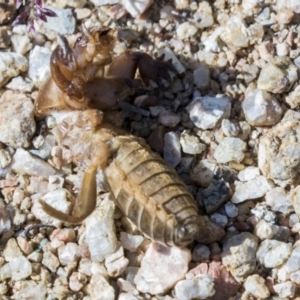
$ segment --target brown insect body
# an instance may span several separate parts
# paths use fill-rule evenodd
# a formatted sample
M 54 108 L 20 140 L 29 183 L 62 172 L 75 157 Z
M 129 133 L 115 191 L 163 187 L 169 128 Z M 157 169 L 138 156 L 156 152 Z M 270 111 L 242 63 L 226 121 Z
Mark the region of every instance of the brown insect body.
M 89 71 L 90 66 L 87 62 L 93 61 L 97 55 L 97 49 L 86 55 L 86 48 L 99 48 L 94 37 L 85 32 L 84 39 L 86 40 L 85 49 L 75 45 L 75 50 L 71 50 L 66 40 L 63 39 L 64 45 L 54 51 L 51 61 L 52 78 L 49 78 L 40 91 L 35 105 L 38 115 L 47 115 L 54 109 L 82 108 L 84 111 L 75 111 L 61 122 L 53 131 L 60 145 L 69 148 L 74 154 L 74 162 L 83 161 L 88 164 L 87 170 L 84 176 L 81 190 L 78 195 L 75 206 L 70 215 L 58 211 L 44 202 L 40 201 L 43 208 L 49 215 L 68 222 L 77 223 L 83 220 L 96 208 L 96 174 L 97 168 L 102 169 L 105 175 L 105 179 L 118 206 L 123 212 L 142 232 L 153 240 L 169 246 L 183 246 L 191 243 L 199 232 L 199 219 L 197 206 L 195 201 L 185 185 L 174 170 L 166 164 L 160 156 L 152 152 L 144 140 L 127 134 L 102 121 L 102 113 L 93 109 L 86 109 L 86 106 L 94 106 L 94 101 L 97 101 L 97 108 L 112 109 L 122 98 L 116 98 L 106 95 L 126 94 L 126 88 L 131 87 L 135 84 L 134 74 L 138 68 L 142 78 L 147 85 L 150 80 L 158 81 L 162 78 L 169 80 L 168 72 L 175 69 L 170 63 L 152 59 L 149 55 L 137 52 L 127 52 L 113 61 L 107 73 L 109 78 L 98 78 L 92 81 L 91 73 L 95 73 L 95 69 Z M 98 63 L 102 68 L 110 59 L 106 52 L 102 51 L 98 57 Z M 114 77 L 118 70 L 117 66 L 118 59 L 120 63 L 119 74 L 123 77 Z M 107 81 L 113 83 L 103 88 Z M 75 91 L 80 87 L 80 93 Z M 55 92 L 49 95 L 48 91 Z

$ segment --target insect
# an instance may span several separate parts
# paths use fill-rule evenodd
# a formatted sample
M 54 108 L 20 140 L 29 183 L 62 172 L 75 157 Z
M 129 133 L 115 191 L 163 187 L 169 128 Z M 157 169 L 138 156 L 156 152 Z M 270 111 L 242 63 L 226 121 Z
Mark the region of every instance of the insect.
M 122 211 L 142 232 L 153 240 L 169 246 L 184 246 L 192 242 L 201 229 L 196 202 L 174 169 L 167 165 L 160 156 L 152 152 L 144 140 L 126 133 L 122 130 L 104 121 L 105 111 L 114 109 L 119 101 L 133 88 L 141 83 L 133 78 L 138 68 L 142 79 L 147 85 L 150 79 L 159 82 L 162 78 L 170 80 L 168 71 L 175 71 L 171 63 L 152 59 L 149 55 L 137 52 L 126 52 L 112 61 L 110 54 L 112 43 L 109 29 L 104 29 L 91 33 L 83 28 L 83 36 L 77 40 L 72 50 L 65 38 L 61 38 L 61 43 L 54 51 L 51 58 L 51 76 L 39 92 L 35 105 L 38 116 L 49 114 L 54 109 L 58 110 L 69 108 L 82 110 L 74 111 L 55 127 L 53 131 L 61 145 L 70 149 L 74 154 L 74 162 L 84 161 L 88 166 L 84 175 L 82 186 L 77 198 L 75 206 L 71 214 L 65 214 L 55 209 L 44 202 L 40 201 L 45 212 L 54 217 L 74 224 L 80 222 L 95 210 L 97 193 L 96 184 L 96 174 L 98 169 L 102 170 L 110 191 L 115 199 L 117 205 Z M 108 77 L 104 77 L 103 67 L 110 63 Z M 99 67 L 101 76 L 96 78 L 97 71 L 95 66 Z

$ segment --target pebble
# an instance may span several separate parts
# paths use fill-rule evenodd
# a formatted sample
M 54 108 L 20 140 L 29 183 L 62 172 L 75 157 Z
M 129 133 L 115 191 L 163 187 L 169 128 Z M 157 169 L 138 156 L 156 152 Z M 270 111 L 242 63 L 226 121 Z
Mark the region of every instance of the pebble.
M 1 219 L 0 226 L 0 234 L 7 232 L 11 227 L 11 221 L 7 212 L 5 208 L 1 207 L 0 208 L 0 221 Z
M 195 97 L 192 102 L 188 105 L 186 109 L 190 116 L 191 121 L 193 122 L 196 127 L 206 130 L 207 129 L 214 128 L 221 123 L 222 119 L 227 119 L 230 117 L 231 109 L 231 104 L 228 98 L 224 97 Z
M 223 119 L 221 125 L 222 130 L 225 136 L 230 137 L 234 137 L 238 136 L 241 131 L 241 129 L 238 123 L 228 119 Z
M 104 277 L 100 274 L 96 274 L 92 276 L 89 284 L 88 287 L 89 296 L 94 300 L 115 300 L 115 292 L 113 288 Z
M 241 15 L 235 15 L 231 16 L 227 21 L 225 26 L 223 27 L 223 31 L 220 37 L 227 45 L 229 47 L 233 50 L 237 50 L 239 49 L 248 47 L 249 43 L 249 37 L 248 39 L 247 29 Z
M 199 274 L 193 278 L 180 281 L 177 283 L 174 289 L 176 297 L 180 300 L 203 299 L 205 299 L 211 296 L 215 293 L 213 279 L 208 275 L 203 274 Z
M 179 134 L 173 131 L 166 133 L 164 137 L 164 142 L 163 157 L 167 164 L 168 164 L 174 168 L 180 163 L 181 159 L 181 150 L 180 139 Z
M 261 175 L 244 183 L 237 181 L 235 183 L 235 191 L 232 197 L 231 201 L 236 204 L 236 203 L 240 203 L 251 199 L 257 199 L 264 196 L 267 192 L 271 190 L 273 187 L 268 180 L 263 176 Z
M 176 32 L 178 38 L 182 40 L 187 39 L 192 37 L 197 33 L 198 29 L 196 26 L 189 22 L 183 22 L 177 27 Z
M 179 74 L 181 74 L 185 72 L 186 70 L 182 63 L 180 61 L 176 56 L 173 51 L 169 48 L 168 47 L 164 47 L 164 48 L 158 51 L 158 56 L 164 55 L 164 61 L 166 61 L 171 60 L 171 61 L 173 65 L 176 69 Z
M 43 254 L 42 264 L 50 270 L 50 271 L 55 273 L 60 264 L 60 263 L 56 255 L 49 251 L 45 251 Z
M 212 9 L 209 3 L 205 1 L 201 2 L 200 2 L 197 10 L 194 14 L 193 17 L 196 26 L 201 29 L 213 26 L 214 22 L 213 13 Z
M 9 265 L 11 272 L 12 276 L 12 280 L 18 281 L 19 280 L 24 279 L 30 275 L 31 275 L 32 271 L 32 268 L 30 262 L 23 256 L 19 256 L 9 261 Z
M 14 148 L 23 147 L 27 148 L 30 144 L 30 141 L 35 131 L 36 127 L 34 117 L 34 107 L 30 99 L 26 95 L 19 93 L 10 91 L 6 91 L 0 98 L 0 130 L 1 132 L 0 141 L 5 144 Z M 12 127 L 15 130 L 11 130 Z
M 70 242 L 65 245 L 63 245 L 57 249 L 57 252 L 60 264 L 64 266 L 70 264 L 74 262 L 78 259 L 79 255 L 79 249 L 77 244 L 75 243 Z
M 238 216 L 239 211 L 237 206 L 235 205 L 230 201 L 228 201 L 227 203 L 226 201 L 224 208 L 226 213 L 229 218 L 234 218 Z
M 291 0 L 287 1 L 281 0 L 277 0 L 276 3 L 276 7 L 278 12 L 279 11 L 284 8 L 288 9 L 296 13 L 300 13 L 300 6 L 298 1 L 296 0 Z
M 151 6 L 154 1 L 155 0 L 142 0 L 138 1 L 132 0 L 121 0 L 121 3 L 130 14 L 133 18 L 139 17 L 140 16 Z
M 260 174 L 259 168 L 257 167 L 249 166 L 251 167 L 248 167 L 238 173 L 238 179 L 241 181 L 245 182 L 253 179 L 259 176 Z
M 91 0 L 92 3 L 96 6 L 111 5 L 112 5 L 116 4 L 120 2 L 120 0 Z
M 192 269 L 187 275 L 193 274 L 195 276 L 202 274 L 206 274 L 213 278 L 214 284 L 214 288 L 215 292 L 211 299 L 219 300 L 228 299 L 232 296 L 236 295 L 236 293 L 239 289 L 240 285 L 233 277 L 230 273 L 222 263 L 218 261 L 213 261 L 208 264 L 204 263 L 199 264 L 196 268 Z
M 169 110 L 164 111 L 160 112 L 159 116 L 159 120 L 160 124 L 161 124 L 167 127 L 175 127 L 180 122 L 181 118 L 180 116 L 176 114 Z
M 291 243 L 286 243 L 275 240 L 274 240 L 267 239 L 262 241 L 258 248 L 256 255 L 258 261 L 266 268 L 274 268 L 279 266 L 286 262 L 287 260 L 290 256 L 292 252 L 292 248 L 293 248 Z
M 290 273 L 298 271 L 300 268 L 300 247 L 298 246 L 293 249 L 293 250 L 285 265 L 285 268 L 288 273 Z
M 241 140 L 242 139 L 231 137 L 225 137 L 221 142 L 216 148 L 214 153 L 214 157 L 217 161 L 219 163 L 227 163 L 231 161 L 241 162 L 244 158 L 245 155 L 244 152 L 246 149 L 246 143 Z
M 24 55 L 31 49 L 33 45 L 32 44 L 29 37 L 26 35 L 13 34 L 11 37 L 11 41 L 13 48 L 14 52 Z
M 290 200 L 285 190 L 281 187 L 275 187 L 266 193 L 265 199 L 267 204 L 271 207 L 273 211 L 281 212 L 282 213 L 286 215 L 287 215 L 295 210 L 294 209 Z
M 3 256 L 7 262 L 8 262 L 18 257 L 22 256 L 22 253 L 20 249 L 17 244 L 16 240 L 13 238 L 12 238 L 8 240 L 3 251 Z
M 31 81 L 27 80 L 27 81 L 22 78 L 24 77 L 18 76 L 16 77 L 14 77 L 5 87 L 8 89 L 21 92 L 31 92 L 33 88 L 33 85 Z
M 186 131 L 186 130 L 182 132 L 180 136 L 180 143 L 182 147 L 183 152 L 188 154 L 197 155 L 195 154 L 200 154 L 205 151 L 206 147 L 206 145 L 200 142 L 199 138 L 196 136 L 189 133 L 189 131 Z
M 29 152 L 20 148 L 18 148 L 15 153 L 13 157 L 12 164 L 12 168 L 16 173 L 24 175 L 40 176 L 44 178 L 44 179 L 48 179 L 48 177 L 55 174 L 56 172 L 49 164 L 44 161 L 29 154 Z
M 289 91 L 290 89 L 297 79 L 297 67 L 292 63 L 288 57 L 284 56 L 276 56 L 273 60 L 266 65 L 261 71 L 259 77 L 257 81 L 257 88 L 263 90 L 277 94 Z
M 267 92 L 262 90 L 256 89 L 247 94 L 245 99 L 242 104 L 242 108 L 246 119 L 249 124 L 253 126 L 267 126 L 276 124 L 280 119 L 283 112 L 281 107 L 277 100 L 271 94 Z
M 3 49 L 7 48 L 10 44 L 11 42 L 11 38 L 9 34 L 8 33 L 8 28 L 5 26 L 1 26 L 0 29 L 0 48 Z
M 248 232 L 244 232 L 236 235 L 230 238 L 225 242 L 223 246 L 223 250 L 221 256 L 223 265 L 228 269 L 235 279 L 239 282 L 243 281 L 250 275 L 255 271 L 256 261 L 255 257 L 258 244 L 258 240 L 255 236 Z
M 288 281 L 286 282 L 280 283 L 273 285 L 273 288 L 275 292 L 280 296 L 278 297 L 285 298 L 294 298 L 296 289 L 296 287 L 294 283 L 290 281 Z
M 11 78 L 19 75 L 19 74 L 28 70 L 28 60 L 22 55 L 18 53 L 10 52 L 0 52 L 0 87 L 4 86 Z
M 50 74 L 50 60 L 51 52 L 48 48 L 42 47 L 36 45 L 30 52 L 29 57 L 29 66 L 28 75 L 29 77 L 32 81 L 35 87 L 40 88 Z M 52 18 L 50 19 L 54 19 L 56 18 Z
M 198 262 L 202 262 L 209 261 L 209 257 L 211 252 L 210 251 L 209 247 L 205 245 L 201 244 L 196 244 L 196 245 L 193 250 L 192 255 L 192 260 Z
M 211 183 L 210 186 L 205 189 L 204 188 L 201 192 L 201 199 L 204 205 L 206 212 L 209 214 L 215 211 L 225 202 L 229 199 L 230 195 L 230 190 L 229 185 L 223 178 L 217 179 L 219 178 L 214 178 Z
M 210 83 L 210 70 L 207 64 L 200 64 L 200 65 L 193 73 L 194 83 L 196 86 L 196 87 L 200 89 L 200 90 L 209 87 Z
M 6 168 L 11 162 L 11 157 L 10 153 L 6 150 L 4 149 L 0 149 L 0 167 L 2 168 Z
M 115 231 L 115 227 L 113 218 L 115 206 L 114 202 L 106 198 L 101 202 L 99 209 L 94 210 L 94 212 L 85 220 L 86 226 L 86 243 L 88 246 L 91 256 L 91 260 L 94 262 L 101 262 L 110 255 L 115 252 L 117 245 L 117 241 Z
M 225 228 L 225 226 L 226 226 L 228 222 L 228 218 L 226 216 L 219 213 L 214 213 L 210 215 L 210 219 L 215 223 L 219 225 L 221 228 Z
M 57 14 L 57 17 L 55 17 L 47 18 L 47 22 L 43 23 L 44 28 L 49 30 L 49 29 L 54 31 L 60 34 L 73 34 L 75 31 L 76 21 L 73 14 L 72 10 L 69 8 L 63 9 L 55 7 L 47 7 Z
M 250 83 L 254 81 L 257 77 L 259 72 L 259 68 L 255 65 L 244 64 L 242 69 L 242 73 L 244 77 L 245 82 L 249 84 Z
M 279 231 L 279 226 L 269 223 L 264 220 L 260 220 L 256 225 L 254 229 L 254 235 L 261 239 L 259 240 L 272 239 Z
M 189 173 L 192 180 L 197 184 L 203 187 L 208 187 L 211 183 L 216 173 L 218 168 L 217 163 L 216 161 L 209 159 L 200 159 L 191 165 L 190 173 Z
M 269 297 L 270 296 L 270 292 L 266 284 L 265 283 L 265 279 L 257 274 L 256 274 L 249 276 L 246 280 L 244 284 L 245 290 L 251 294 L 255 297 L 260 299 L 264 299 Z
M 170 248 L 156 243 L 151 243 L 144 256 L 141 262 L 141 268 L 139 269 L 134 281 L 138 290 L 144 293 L 150 293 L 155 295 L 164 293 L 174 286 L 179 280 L 183 279 L 188 270 L 188 265 L 191 259 L 191 251 L 185 248 L 171 247 Z M 164 265 L 164 269 L 160 267 Z M 169 270 L 173 270 L 170 274 Z
M 135 252 L 144 240 L 144 237 L 140 235 L 133 235 L 125 232 L 121 232 L 120 235 L 120 241 L 122 245 L 123 248 L 131 252 Z
M 123 274 L 129 263 L 129 260 L 125 257 L 124 256 L 124 249 L 121 245 L 121 243 L 119 243 L 115 252 L 107 257 L 106 256 L 105 262 L 105 266 L 107 270 L 109 276 L 113 277 L 117 277 Z

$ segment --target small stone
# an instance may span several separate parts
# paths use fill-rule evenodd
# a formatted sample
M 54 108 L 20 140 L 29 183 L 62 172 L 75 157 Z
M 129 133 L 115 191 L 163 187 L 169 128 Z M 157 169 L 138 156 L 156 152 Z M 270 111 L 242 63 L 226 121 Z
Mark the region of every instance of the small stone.
M 29 77 L 37 88 L 40 88 L 42 85 L 46 80 L 50 74 L 50 60 L 51 52 L 48 48 L 37 46 L 36 46 L 30 51 L 29 60 L 29 66 L 28 75 Z M 56 18 L 48 18 L 48 20 L 51 19 L 58 19 Z
M 264 90 L 276 94 L 289 91 L 297 79 L 297 67 L 292 63 L 288 57 L 284 56 L 279 57 L 277 56 L 262 69 L 259 76 L 257 83 L 258 89 Z
M 194 71 L 193 75 L 194 79 L 194 83 L 196 86 L 196 87 L 200 89 L 200 90 L 209 87 L 210 83 L 210 71 L 208 65 L 204 64 L 200 64 L 200 66 Z
M 193 278 L 180 281 L 177 283 L 174 289 L 176 297 L 180 300 L 203 299 L 205 299 L 215 294 L 213 278 L 212 279 L 209 275 L 199 274 Z
M 32 272 L 32 268 L 30 263 L 24 256 L 20 256 L 13 259 L 9 262 L 9 265 L 11 270 L 12 276 L 12 280 L 18 281 L 19 280 L 24 279 L 29 276 L 30 276 Z
M 171 111 L 169 110 L 168 110 L 161 112 L 159 115 L 159 120 L 160 124 L 161 124 L 168 127 L 174 127 L 180 122 L 181 118 L 179 115 L 175 114 Z
M 244 48 L 248 47 L 249 43 L 249 39 L 247 33 L 247 29 L 241 16 L 241 15 L 236 14 L 227 20 L 227 21 L 223 31 L 221 35 L 221 39 L 227 44 L 227 46 L 234 50 L 237 49 Z
M 273 188 L 272 186 L 264 176 L 261 175 L 257 177 L 244 183 L 236 181 L 235 184 L 236 186 L 235 191 L 232 197 L 231 201 L 234 203 L 239 203 L 243 202 L 247 200 L 260 198 Z
M 4 86 L 11 78 L 17 76 L 21 73 L 27 71 L 28 67 L 28 62 L 26 58 L 22 55 L 17 53 L 11 52 L 0 52 L 0 87 Z
M 61 265 L 67 265 L 76 261 L 79 257 L 79 248 L 77 244 L 69 242 L 69 243 L 58 248 L 58 252 L 57 250 L 59 260 Z
M 208 246 L 201 244 L 197 244 L 194 248 L 192 254 L 192 260 L 198 262 L 202 262 L 209 261 L 210 253 L 211 253 L 208 247 Z
M 112 254 L 116 250 L 117 244 L 114 221 L 113 219 L 115 204 L 106 197 L 101 203 L 99 208 L 98 208 L 85 220 L 86 226 L 86 243 L 88 246 L 91 256 L 92 261 L 102 262 L 105 258 Z
M 57 17 L 47 18 L 47 22 L 43 23 L 43 25 L 45 29 L 49 29 L 64 35 L 65 34 L 73 34 L 75 31 L 76 21 L 70 8 L 62 9 L 55 7 L 50 7 L 52 6 L 46 8 L 50 9 L 57 14 Z
M 0 25 L 5 24 L 11 21 L 14 17 L 16 10 L 16 6 L 14 1 L 12 0 L 7 0 L 9 1 L 3 0 L 1 0 L 0 3 Z
M 296 0 L 291 0 L 287 1 L 283 0 L 277 0 L 276 3 L 276 5 L 277 11 L 281 11 L 280 10 L 285 8 L 290 10 L 297 14 L 300 13 L 300 6 L 298 1 Z
M 174 132 L 169 132 L 165 134 L 164 139 L 164 148 L 163 155 L 165 162 L 174 168 L 180 163 L 181 159 L 181 150 L 180 139 L 178 133 Z
M 74 11 L 76 15 L 76 19 L 79 20 L 83 20 L 89 18 L 91 16 L 92 12 L 89 8 L 76 8 Z
M 21 236 L 18 236 L 17 238 L 17 242 L 19 246 L 23 253 L 25 253 L 27 255 L 31 253 L 32 253 L 33 249 L 33 247 L 31 243 L 29 243 L 27 239 Z
M 250 275 L 255 271 L 256 261 L 255 255 L 258 244 L 258 239 L 253 235 L 249 233 L 245 232 L 236 235 L 228 239 L 223 245 L 222 260 L 223 265 L 228 268 L 231 273 L 238 282 L 244 281 L 248 275 Z
M 11 157 L 10 153 L 6 150 L 4 149 L 0 149 L 0 167 L 2 168 L 6 168 L 11 162 Z
M 122 244 L 123 248 L 131 252 L 135 252 L 144 240 L 143 236 L 137 235 L 133 235 L 125 232 L 121 232 L 120 235 L 120 240 Z
M 171 248 L 155 243 L 151 243 L 145 254 L 144 258 L 142 259 L 141 266 L 134 280 L 135 283 L 138 290 L 144 293 L 150 293 L 155 295 L 164 293 L 174 286 L 178 281 L 184 278 L 184 276 L 188 270 L 188 265 L 191 259 L 191 254 L 189 250 L 185 248 L 171 247 Z M 173 270 L 172 274 L 168 270 Z
M 237 217 L 239 212 L 237 206 L 235 205 L 230 201 L 229 201 L 225 203 L 225 211 L 226 213 L 229 218 L 233 218 Z
M 269 239 L 262 241 L 257 251 L 256 255 L 257 259 L 264 267 L 269 268 L 274 268 L 279 266 L 286 262 L 287 260 L 290 256 L 292 252 L 292 244 L 290 243 L 286 243 L 275 240 L 267 240 Z
M 202 97 L 196 97 L 186 108 L 187 112 L 190 114 L 190 118 L 196 127 L 206 130 L 206 129 L 213 128 L 221 123 L 222 119 L 229 118 L 231 111 L 231 104 L 228 98 L 222 97 L 224 98 Z
M 111 5 L 116 4 L 120 2 L 119 0 L 91 0 L 92 3 L 96 6 Z
M 94 275 L 93 275 L 88 286 L 88 288 L 89 296 L 94 300 L 115 300 L 115 292 L 113 288 L 104 277 L 100 274 L 96 274 Z
M 13 34 L 11 37 L 11 42 L 13 46 L 13 50 L 17 53 L 22 54 L 20 55 L 25 55 L 32 47 L 33 46 L 31 42 L 30 43 L 30 38 L 26 35 Z
M 273 285 L 273 288 L 275 292 L 280 296 L 278 297 L 285 298 L 294 298 L 296 289 L 296 287 L 294 283 L 290 281 L 286 281 L 288 282 L 285 282 Z
M 255 178 L 259 176 L 260 174 L 259 168 L 251 166 L 250 166 L 239 172 L 238 177 L 239 180 L 245 182 L 246 182 Z
M 194 24 L 200 29 L 209 27 L 213 26 L 214 22 L 213 13 L 212 9 L 209 3 L 205 1 L 199 3 L 198 10 L 194 13 L 193 18 L 196 23 Z
M 203 187 L 208 187 L 211 183 L 217 170 L 217 164 L 218 163 L 213 160 L 208 159 L 205 159 L 201 160 L 197 160 L 192 166 L 190 170 L 190 176 L 193 181 L 197 184 Z
M 214 178 L 211 183 L 209 187 L 201 191 L 201 199 L 204 205 L 205 209 L 208 214 L 210 214 L 218 209 L 223 203 L 229 199 L 231 192 L 229 186 L 229 185 L 223 178 L 217 179 L 219 178 Z
M 242 139 L 231 137 L 225 137 L 221 142 L 216 148 L 214 154 L 214 156 L 218 163 L 227 163 L 231 161 L 241 162 L 244 158 L 244 152 L 246 149 L 246 143 L 241 140 Z
M 27 256 L 27 257 L 29 261 L 40 263 L 41 262 L 43 258 L 43 254 L 39 252 L 33 252 L 31 253 Z
M 277 211 L 287 215 L 295 210 L 294 209 L 290 200 L 285 190 L 281 187 L 276 187 L 271 190 L 267 192 L 265 197 L 266 201 L 267 204 L 271 207 L 273 211 Z
M 249 276 L 246 280 L 244 286 L 246 291 L 252 294 L 254 297 L 262 299 L 268 298 L 270 296 L 270 292 L 268 288 L 265 283 L 265 279 L 260 276 L 256 274 Z
M 8 89 L 21 92 L 32 92 L 33 86 L 32 82 L 24 80 L 23 77 L 19 76 L 18 77 L 14 77 L 5 87 Z
M 262 240 L 268 239 L 272 239 L 279 231 L 279 226 L 269 223 L 264 220 L 260 220 L 256 225 L 254 230 L 254 234 Z
M 46 179 L 50 176 L 55 174 L 57 172 L 50 165 L 42 160 L 32 156 L 27 151 L 22 149 L 23 148 L 18 148 L 13 157 L 12 166 L 11 166 L 14 171 L 19 174 L 25 175 L 40 176 Z
M 3 256 L 7 262 L 8 262 L 18 257 L 22 256 L 22 253 L 20 249 L 17 244 L 16 240 L 14 238 L 10 238 L 12 239 L 9 239 L 5 246 L 3 253 Z
M 130 0 L 122 0 L 121 3 L 130 14 L 133 18 L 135 18 L 142 15 L 152 4 L 154 0 L 142 0 L 138 1 Z
M 51 272 L 56 272 L 57 269 L 60 264 L 58 259 L 52 252 L 48 251 L 47 251 L 43 253 L 43 257 L 42 264 L 48 268 Z
M 243 111 L 246 119 L 249 124 L 253 126 L 264 126 L 273 125 L 279 121 L 283 112 L 281 107 L 277 100 L 272 95 L 265 91 L 257 89 L 247 94 L 245 99 L 242 104 Z
M 119 244 L 115 252 L 110 255 L 111 256 L 106 257 L 105 262 L 105 266 L 108 272 L 109 276 L 113 277 L 117 277 L 121 275 L 125 270 L 129 263 L 129 261 L 128 259 L 124 257 L 124 251 L 123 247 Z
M 182 40 L 187 39 L 192 37 L 198 32 L 198 28 L 196 26 L 189 22 L 183 22 L 177 27 L 176 32 L 178 38 Z
M 288 273 L 291 273 L 299 270 L 300 268 L 300 247 L 295 247 L 292 252 L 291 256 L 288 259 L 285 265 L 285 268 Z
M 241 129 L 238 123 L 236 122 L 234 122 L 228 119 L 223 119 L 221 125 L 222 130 L 225 136 L 230 137 L 234 137 L 238 136 L 241 130 Z
M 242 71 L 244 78 L 244 79 L 246 83 L 250 83 L 254 81 L 257 77 L 259 72 L 259 68 L 255 65 L 244 64 L 243 67 Z
M 206 274 L 213 278 L 214 284 L 215 294 L 210 298 L 216 300 L 230 299 L 230 297 L 235 297 L 240 285 L 233 277 L 230 273 L 222 263 L 217 261 L 213 261 L 209 264 L 205 263 L 201 263 L 195 268 L 189 271 L 188 275 L 192 274 L 196 276 L 200 274 Z
M 198 137 L 189 133 L 189 132 L 185 130 L 181 133 L 180 140 L 181 145 L 184 153 L 196 155 L 197 154 L 201 154 L 206 148 L 205 144 L 200 143 L 200 141 Z
M 210 219 L 215 223 L 219 225 L 221 228 L 225 228 L 225 226 L 226 226 L 228 222 L 228 218 L 226 216 L 219 213 L 214 213 L 210 215 Z
M 73 272 L 70 277 L 69 280 L 69 286 L 70 290 L 74 291 L 75 292 L 79 292 L 84 286 L 87 280 L 86 275 L 82 274 L 81 274 L 78 272 Z

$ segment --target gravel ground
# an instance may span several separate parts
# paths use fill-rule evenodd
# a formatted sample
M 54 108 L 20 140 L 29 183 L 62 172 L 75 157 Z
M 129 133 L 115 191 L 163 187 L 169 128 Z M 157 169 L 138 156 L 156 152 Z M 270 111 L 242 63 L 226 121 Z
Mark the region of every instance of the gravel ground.
M 122 300 L 263 299 L 300 299 L 300 245 L 298 241 L 300 226 L 300 112 L 299 68 L 300 64 L 300 6 L 297 0 L 232 0 L 200 1 L 178 0 L 171 1 L 129 0 L 59 1 L 48 0 L 44 5 L 56 12 L 58 18 L 48 18 L 48 22 L 35 24 L 36 31 L 28 33 L 25 25 L 10 26 L 16 15 L 13 0 L 0 7 L 0 84 L 1 88 L 0 109 L 0 299 L 77 299 Z M 76 41 L 80 24 L 87 26 L 108 26 L 116 30 L 119 40 L 114 47 L 114 56 L 128 49 L 143 51 L 155 57 L 165 54 L 165 60 L 171 59 L 177 71 L 176 75 L 172 74 L 172 81 L 139 89 L 131 98 L 133 106 L 122 105 L 123 127 L 135 135 L 144 138 L 155 152 L 160 153 L 167 163 L 174 167 L 196 199 L 200 209 L 215 225 L 205 245 L 196 241 L 187 248 L 165 247 L 151 242 L 117 209 L 101 180 L 101 172 L 97 174 L 99 194 L 97 209 L 82 224 L 71 226 L 48 216 L 40 207 L 39 198 L 62 211 L 69 213 L 71 199 L 77 194 L 81 184 L 86 162 L 74 165 L 72 148 L 59 146 L 54 130 L 62 121 L 62 115 L 54 114 L 38 120 L 34 115 L 34 101 L 42 84 L 49 74 L 49 58 L 57 43 L 57 33 L 66 35 L 70 41 Z M 78 112 L 73 112 L 74 118 L 78 118 Z

